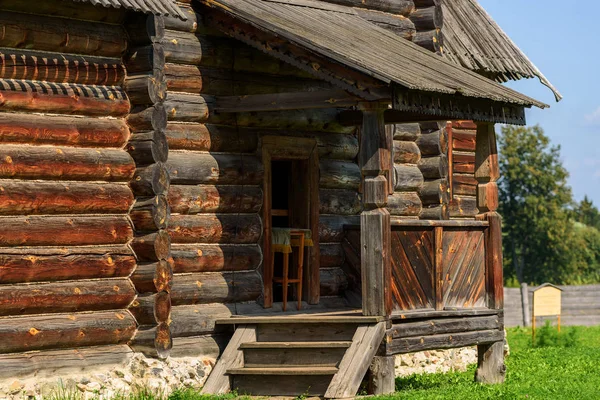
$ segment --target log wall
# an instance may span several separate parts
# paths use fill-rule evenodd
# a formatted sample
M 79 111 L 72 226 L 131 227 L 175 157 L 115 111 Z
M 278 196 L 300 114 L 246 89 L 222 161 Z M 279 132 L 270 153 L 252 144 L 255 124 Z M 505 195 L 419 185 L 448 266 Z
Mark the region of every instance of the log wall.
M 454 121 L 450 125 L 452 141 L 451 146 L 452 155 L 451 174 L 452 197 L 449 206 L 449 213 L 451 218 L 474 219 L 479 212 L 477 205 L 477 181 L 474 174 L 475 169 L 476 131 L 478 126 L 471 121 Z
M 11 378 L 35 372 L 44 364 L 59 368 L 96 366 L 105 362 L 120 362 L 130 354 L 126 345 L 134 335 L 139 324 L 127 308 L 137 298 L 137 291 L 129 276 L 136 268 L 137 260 L 129 245 L 134 235 L 128 213 L 135 200 L 129 184 L 137 167 L 125 148 L 132 134 L 124 119 L 131 109 L 125 90 L 125 69 L 121 57 L 127 46 L 127 37 L 121 23 L 124 13 L 83 5 L 76 14 L 67 2 L 48 1 L 25 9 L 22 2 L 10 1 L 0 3 L 0 165 L 0 223 L 3 227 L 0 237 L 0 344 L 0 363 Z M 87 347 L 78 354 L 69 349 Z

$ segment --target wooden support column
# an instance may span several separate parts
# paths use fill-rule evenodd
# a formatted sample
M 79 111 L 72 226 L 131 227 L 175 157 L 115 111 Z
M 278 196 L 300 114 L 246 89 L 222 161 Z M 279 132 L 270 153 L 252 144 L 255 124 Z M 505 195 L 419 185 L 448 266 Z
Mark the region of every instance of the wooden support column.
M 395 356 L 375 356 L 369 368 L 368 381 L 368 393 L 371 395 L 383 395 L 390 394 L 395 392 Z
M 364 211 L 361 215 L 361 261 L 363 314 L 371 316 L 388 316 L 391 311 L 391 298 L 388 286 L 391 278 L 390 252 L 391 248 L 391 224 L 389 212 L 386 208 L 389 189 L 388 177 L 391 169 L 391 146 L 392 140 L 388 137 L 392 133 L 385 128 L 384 117 L 384 112 L 387 106 L 373 103 L 363 103 L 360 107 L 363 113 L 363 118 L 360 133 L 360 150 L 359 159 L 361 168 Z
M 497 181 L 499 177 L 499 169 L 495 130 L 492 123 L 477 123 L 475 177 L 478 181 L 477 192 L 477 205 L 480 212 L 477 219 L 486 221 L 490 224 L 485 235 L 485 249 L 486 257 L 485 266 L 487 306 L 492 309 L 503 309 L 504 298 L 503 289 L 503 268 L 501 218 L 497 212 L 498 204 L 498 190 Z M 504 348 L 503 341 L 478 346 L 478 366 L 475 376 L 475 381 L 483 383 L 504 383 L 506 368 L 504 362 Z M 500 329 L 505 328 L 501 324 Z

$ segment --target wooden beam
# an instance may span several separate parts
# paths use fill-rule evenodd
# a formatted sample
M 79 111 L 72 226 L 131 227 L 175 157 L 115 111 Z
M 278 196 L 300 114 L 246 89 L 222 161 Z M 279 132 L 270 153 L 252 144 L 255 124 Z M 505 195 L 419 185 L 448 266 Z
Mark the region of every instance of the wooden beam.
M 309 92 L 296 92 L 264 94 L 237 96 L 225 96 L 217 97 L 214 110 L 218 112 L 248 112 L 304 109 L 342 107 L 349 107 L 357 105 L 360 99 L 342 90 L 325 90 L 327 91 Z

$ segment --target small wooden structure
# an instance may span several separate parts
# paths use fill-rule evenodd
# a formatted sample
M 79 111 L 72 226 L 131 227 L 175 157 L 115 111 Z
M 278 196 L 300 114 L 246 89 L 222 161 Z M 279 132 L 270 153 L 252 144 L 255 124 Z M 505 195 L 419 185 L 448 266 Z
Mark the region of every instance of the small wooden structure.
M 372 392 L 393 391 L 393 355 L 420 350 L 479 345 L 479 382 L 501 382 L 504 375 L 501 222 L 496 210 L 498 169 L 494 123 L 524 123 L 524 108 L 545 105 L 496 83 L 510 77 L 543 77 L 473 0 L 454 1 L 461 7 L 432 0 L 97 0 L 47 0 L 33 6 L 20 0 L 0 1 L 0 249 L 0 380 L 37 375 L 49 367 L 54 375 L 75 367 L 79 372 L 124 363 L 134 351 L 157 357 L 191 355 L 220 357 L 204 391 L 217 394 L 232 388 L 255 394 L 316 394 L 331 397 L 352 397 L 370 368 Z M 277 285 L 279 262 L 271 250 L 272 227 L 310 230 L 313 245 L 304 249 L 302 287 L 289 291 L 303 306 L 282 312 L 283 288 Z
M 562 289 L 549 283 L 546 283 L 539 286 L 533 290 L 532 319 L 532 337 L 535 342 L 536 317 L 548 316 L 557 317 L 558 327 L 558 332 L 560 332 L 561 313 L 562 305 L 561 296 L 562 298 Z

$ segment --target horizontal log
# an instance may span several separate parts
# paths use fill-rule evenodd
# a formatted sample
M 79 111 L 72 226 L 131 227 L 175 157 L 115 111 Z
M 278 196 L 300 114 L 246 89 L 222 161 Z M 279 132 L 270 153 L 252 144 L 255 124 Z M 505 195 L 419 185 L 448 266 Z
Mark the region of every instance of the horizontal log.
M 358 192 L 354 190 L 338 189 L 319 189 L 319 198 L 320 204 L 319 213 L 324 214 L 359 215 L 362 209 L 362 204 L 360 196 Z
M 447 204 L 450 198 L 449 193 L 449 187 L 447 179 L 439 179 L 437 180 L 425 181 L 424 186 L 419 190 L 419 195 L 423 204 L 426 205 L 430 205 Z
M 170 63 L 194 65 L 201 65 L 228 69 L 233 66 L 233 56 L 232 41 L 225 39 L 197 35 L 192 32 L 171 31 L 167 30 L 161 44 L 164 48 L 165 60 Z
M 149 357 L 163 359 L 163 360 L 167 358 L 173 346 L 173 341 L 170 329 L 168 323 L 162 323 L 158 325 L 146 325 L 140 326 L 135 336 L 131 341 L 129 345 L 135 352 L 139 352 Z
M 231 334 L 219 334 L 217 335 L 207 335 L 188 337 L 174 337 L 173 342 L 173 348 L 170 353 L 170 358 L 191 357 L 202 357 L 218 359 L 219 357 L 225 349 L 231 338 Z
M 138 293 L 146 293 L 169 292 L 171 291 L 173 275 L 173 258 L 149 263 L 142 263 L 137 266 L 131 275 L 130 278 Z
M 153 164 L 157 162 L 166 162 L 168 157 L 169 148 L 166 136 L 164 130 L 156 130 L 148 132 L 142 132 L 136 133 L 132 136 L 130 141 L 127 145 L 126 149 L 135 161 L 137 167 Z
M 361 176 L 359 166 L 353 162 L 349 162 L 333 160 L 320 160 L 320 177 L 319 184 L 320 188 L 335 189 L 343 189 L 358 190 L 360 183 Z
M 454 129 L 453 127 L 452 132 L 453 140 L 452 147 L 454 150 L 472 152 L 476 152 L 476 131 L 460 129 Z
M 377 11 L 362 9 L 357 9 L 356 12 L 362 18 L 380 27 L 388 30 L 403 38 L 404 39 L 411 40 L 416 31 L 414 23 L 409 19 L 399 14 L 391 13 L 384 13 Z
M 403 141 L 414 141 L 420 136 L 421 132 L 421 128 L 419 123 L 409 123 L 405 124 L 393 124 L 393 139 Z
M 171 329 L 173 337 L 187 337 L 208 334 L 228 332 L 227 327 L 216 325 L 217 319 L 226 319 L 239 313 L 236 310 L 236 304 L 232 304 L 212 303 L 214 304 L 190 305 L 183 305 L 172 307 L 172 320 Z M 256 308 L 262 308 L 260 305 L 256 304 Z
M 252 127 L 271 128 L 283 130 L 316 131 L 352 134 L 356 131 L 356 127 L 344 125 L 338 121 L 338 115 L 344 109 L 328 108 L 314 109 L 277 111 L 246 113 L 237 113 L 236 120 L 238 126 L 247 127 Z
M 459 333 L 434 335 L 399 339 L 395 339 L 385 345 L 387 355 L 408 353 L 434 349 L 442 349 L 457 348 L 504 341 L 504 331 L 496 329 L 494 330 L 484 330 L 480 331 Z
M 132 109 L 127 119 L 127 123 L 133 132 L 144 132 L 152 130 L 163 132 L 167 126 L 167 113 L 165 107 L 161 102 L 150 107 L 144 106 L 137 106 Z
M 320 296 L 338 296 L 343 295 L 343 293 L 346 289 L 348 285 L 348 281 L 345 274 L 341 268 L 324 268 L 320 270 Z
M 479 212 L 477 205 L 477 200 L 475 197 L 461 196 L 455 195 L 449 207 L 449 213 L 450 217 L 457 218 L 471 218 L 476 216 Z
M 454 120 L 456 121 L 451 121 L 452 123 L 452 127 L 453 129 L 472 130 L 477 130 L 477 125 L 474 121 L 470 120 Z
M 157 196 L 149 199 L 138 198 L 135 203 L 129 214 L 135 230 L 139 232 L 144 231 L 153 231 L 167 228 L 170 215 L 170 208 L 166 196 Z
M 352 7 L 358 7 L 381 11 L 393 14 L 397 14 L 407 16 L 413 11 L 415 6 L 413 0 L 325 0 L 325 2 Z
M 0 79 L 0 112 L 30 112 L 92 116 L 102 116 L 121 117 L 127 115 L 130 110 L 130 104 L 124 92 L 120 87 L 112 86 L 98 86 L 62 83 L 50 85 L 40 81 L 14 80 Z
M 476 196 L 477 192 L 477 187 L 478 183 L 473 174 L 453 174 L 452 179 L 452 186 L 453 194 L 457 195 Z
M 122 119 L 115 119 L 77 118 L 60 116 L 11 113 L 0 113 L 0 143 L 48 144 L 88 147 L 111 147 L 120 148 L 128 141 L 130 134 L 128 127 Z
M 388 196 L 388 201 L 387 208 L 391 215 L 396 216 L 406 216 L 410 217 L 419 216 L 422 209 L 422 204 L 421 200 L 416 192 L 399 192 Z
M 440 4 L 436 4 L 429 7 L 417 8 L 409 15 L 410 20 L 414 23 L 416 29 L 420 31 L 437 29 L 441 29 L 443 25 L 443 20 L 442 9 Z
M 262 293 L 262 280 L 260 275 L 255 271 L 247 271 L 247 272 L 205 273 L 197 273 L 191 274 L 175 275 L 173 289 L 171 294 L 173 306 L 181 305 L 234 302 L 255 301 Z
M 0 180 L 0 215 L 66 214 L 126 214 L 134 200 L 131 190 L 127 184 L 65 182 L 49 182 L 10 180 Z
M 360 217 L 358 216 L 323 215 L 320 215 L 319 220 L 319 240 L 323 243 L 341 243 L 345 236 L 344 229 L 344 225 L 356 225 L 360 224 Z
M 167 195 L 170 185 L 170 178 L 167 166 L 163 163 L 159 162 L 145 167 L 137 168 L 130 184 L 134 194 L 141 196 L 151 197 L 155 195 Z
M 502 318 L 496 315 L 490 316 L 480 316 L 461 318 L 444 318 L 424 320 L 415 322 L 409 322 L 394 324 L 391 329 L 387 331 L 386 335 L 394 339 L 417 336 L 455 333 L 494 329 L 500 329 Z
M 394 162 L 400 164 L 416 164 L 420 161 L 421 157 L 421 152 L 418 145 L 414 142 L 410 141 L 406 141 L 394 140 L 393 144 L 394 144 L 393 154 L 394 156 Z
M 2 12 L 0 19 L 0 30 L 4 33 L 0 37 L 0 47 L 33 49 L 54 52 L 83 54 L 107 57 L 120 57 L 127 47 L 127 37 L 121 25 L 116 25 L 54 17 L 50 18 L 36 15 L 7 12 Z
M 413 36 L 412 41 L 419 46 L 428 50 L 432 52 L 440 53 L 443 48 L 443 36 L 441 32 L 436 29 L 431 30 L 417 31 Z
M 35 13 L 39 15 L 43 15 L 47 17 L 54 16 L 69 18 L 85 21 L 98 21 L 106 23 L 115 24 L 122 23 L 125 16 L 122 9 L 110 7 L 97 7 L 91 3 L 75 2 L 65 2 L 62 0 L 46 0 L 36 5 Z M 3 0 L 0 5 L 0 9 L 15 12 L 31 13 L 32 11 L 30 4 L 24 3 L 20 0 Z
M 171 254 L 174 264 L 174 271 L 178 273 L 211 272 L 255 270 L 260 266 L 263 260 L 261 248 L 257 245 L 241 245 L 191 244 L 173 244 L 171 248 Z
M 457 173 L 470 174 L 474 174 L 475 170 L 475 153 L 454 151 L 453 154 L 453 172 Z
M 344 252 L 341 243 L 321 243 L 320 246 L 320 267 L 323 268 L 341 267 L 344 262 L 345 258 Z
M 0 57 L 3 67 L 0 71 L 0 78 L 34 80 L 47 82 L 70 83 L 105 86 L 121 86 L 125 77 L 125 69 L 120 58 L 110 58 L 86 56 L 67 54 L 53 55 L 48 53 L 22 49 L 1 49 Z
M 423 184 L 423 175 L 420 170 L 416 165 L 396 164 L 394 167 L 394 185 L 395 191 L 400 192 L 413 192 L 418 190 Z
M 258 214 L 201 214 L 199 215 L 173 215 L 171 218 L 168 231 L 171 237 L 172 243 L 195 243 L 254 244 L 258 242 L 261 236 L 262 230 L 262 223 Z
M 219 122 L 218 116 L 214 116 L 212 111 L 214 106 L 215 100 L 214 96 L 203 95 L 199 95 L 184 93 L 169 93 L 164 105 L 167 112 L 168 121 L 185 122 L 194 122 L 199 123 L 208 122 L 209 116 L 212 121 Z M 234 122 L 234 119 L 225 117 L 225 121 Z
M 72 282 L 37 283 L 18 285 L 0 285 L 0 316 L 10 316 L 30 314 L 55 313 L 63 313 L 83 311 L 117 310 L 126 308 L 136 297 L 136 291 L 128 278 L 117 278 L 112 279 Z
M 449 210 L 449 206 L 445 204 L 440 205 L 423 207 L 419 216 L 420 220 L 446 220 L 450 218 Z
M 232 185 L 220 185 L 216 186 L 208 185 L 171 185 L 169 191 L 168 199 L 172 212 L 182 214 L 213 213 L 256 213 L 260 211 L 263 201 L 262 189 L 258 186 Z
M 96 312 L 92 313 L 47 315 L 4 318 L 0 326 L 0 353 L 9 353 L 36 350 L 70 348 L 86 346 L 125 344 L 133 337 L 137 328 L 136 322 L 132 315 L 125 311 L 112 311 L 110 312 Z
M 167 87 L 162 74 L 156 73 L 151 73 L 149 74 L 145 74 L 131 75 L 126 78 L 123 85 L 123 88 L 127 94 L 132 104 L 141 105 L 151 105 L 165 100 L 167 93 Z
M 185 20 L 180 18 L 176 16 L 163 16 L 164 24 L 166 29 L 171 30 L 185 32 L 189 32 L 196 33 L 203 30 L 204 26 L 201 14 L 195 12 L 191 6 L 181 4 L 177 4 L 182 13 L 186 16 Z
M 77 280 L 99 278 L 128 277 L 136 266 L 136 260 L 131 250 L 126 246 L 91 246 L 87 247 L 62 247 L 22 248 L 18 247 L 10 248 L 0 248 L 0 282 L 5 284 L 68 280 Z
M 149 261 L 156 261 L 167 260 L 170 255 L 170 250 L 171 240 L 169 235 L 166 231 L 163 230 L 151 233 L 144 235 L 136 236 L 131 243 L 131 246 L 136 255 L 140 260 Z
M 34 376 L 38 379 L 47 378 L 54 380 L 59 376 L 75 373 L 79 374 L 86 373 L 97 373 L 101 371 L 125 366 L 131 361 L 132 352 L 128 345 L 105 345 L 103 346 L 96 346 L 82 347 L 78 349 L 52 350 L 5 354 L 0 356 L 0 379 L 4 380 L 17 378 L 26 379 Z
M 171 312 L 171 301 L 169 293 L 165 292 L 158 292 L 158 293 L 138 295 L 136 299 L 131 303 L 128 309 L 134 317 L 136 322 L 140 325 L 153 325 L 159 323 L 164 323 L 170 320 Z
M 442 154 L 446 154 L 448 150 L 448 137 L 447 130 L 444 128 L 439 130 L 428 133 L 422 133 L 416 142 L 423 156 L 436 156 Z
M 145 44 L 159 42 L 164 38 L 165 30 L 165 24 L 164 17 L 157 17 L 153 15 L 145 13 L 131 13 L 125 20 L 124 25 L 127 31 L 130 46 L 133 44 Z
M 116 149 L 90 149 L 62 147 L 41 147 L 14 145 L 2 145 L 0 149 L 0 178 L 7 178 L 69 180 L 82 180 L 127 181 L 133 176 L 135 165 L 130 156 L 122 150 Z
M 204 153 L 171 151 L 169 154 L 168 168 L 172 184 L 216 184 L 221 185 L 234 184 L 255 185 L 262 184 L 263 172 L 263 168 L 259 158 L 253 155 L 229 154 L 212 154 Z
M 425 179 L 435 179 L 446 178 L 448 175 L 449 166 L 448 165 L 448 159 L 443 153 L 442 155 L 430 157 L 422 158 L 419 163 L 418 167 L 422 174 Z
M 200 124 L 178 123 L 171 122 L 167 124 L 166 136 L 170 150 L 190 150 L 201 151 L 251 153 L 257 150 L 258 143 L 258 130 L 254 129 L 241 129 L 231 126 L 207 124 Z
M 132 46 L 124 56 L 124 59 L 128 74 L 136 74 L 145 73 L 161 75 L 163 74 L 165 63 L 165 53 L 163 45 L 160 43 L 145 44 L 147 45 Z
M 0 225 L 4 228 L 0 232 L 0 246 L 73 246 L 115 244 L 126 244 L 133 236 L 133 232 L 127 216 L 113 215 L 105 216 L 38 216 L 16 217 L 0 217 Z

